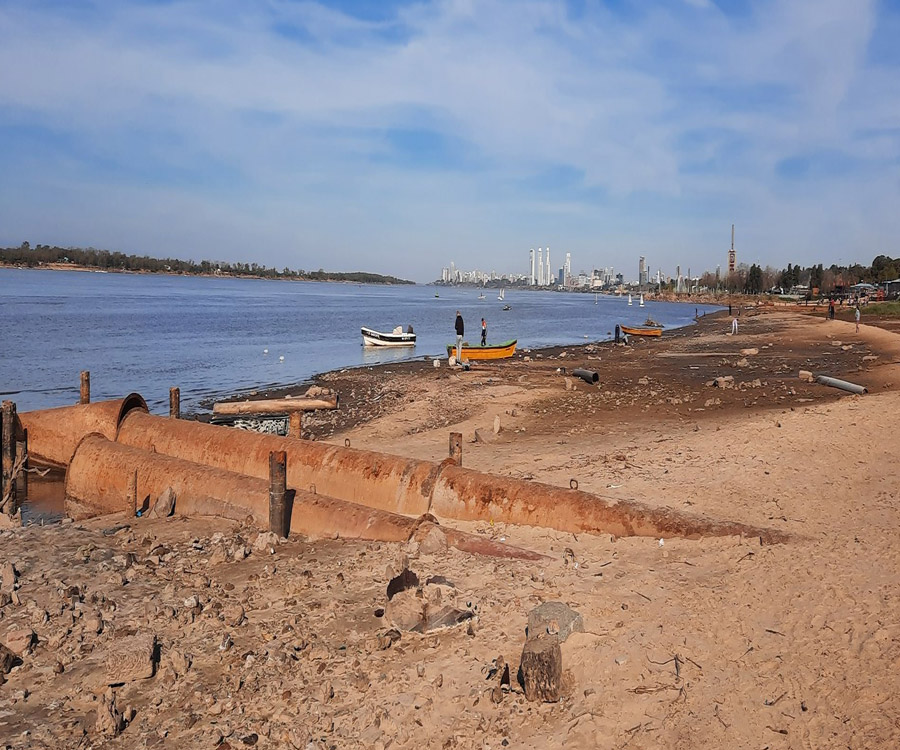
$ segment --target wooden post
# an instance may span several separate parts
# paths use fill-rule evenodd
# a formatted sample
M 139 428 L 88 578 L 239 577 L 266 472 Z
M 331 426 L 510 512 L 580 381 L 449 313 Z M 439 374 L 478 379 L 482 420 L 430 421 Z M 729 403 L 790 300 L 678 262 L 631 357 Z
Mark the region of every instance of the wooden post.
M 462 433 L 456 432 L 451 432 L 449 436 L 449 456 L 455 461 L 458 466 L 462 466 Z
M 526 641 L 521 658 L 521 667 L 525 696 L 529 701 L 556 702 L 562 697 L 562 662 L 561 651 L 557 635 L 539 634 L 534 636 L 530 635 Z
M 169 395 L 170 397 L 170 418 L 176 419 L 180 419 L 180 387 L 171 387 Z
M 290 507 L 287 496 L 286 479 L 286 453 L 282 451 L 272 451 L 269 455 L 269 472 L 270 478 L 269 501 L 269 530 L 284 539 L 288 536 L 290 528 Z
M 81 371 L 80 384 L 80 404 L 86 404 L 90 403 L 90 371 Z
M 28 430 L 23 428 L 22 433 L 22 444 L 24 461 L 23 462 L 22 482 L 23 486 L 23 502 L 27 502 L 28 496 L 28 471 L 29 467 L 28 450 Z
M 6 400 L 2 402 L 0 433 L 0 458 L 2 458 L 2 481 L 0 481 L 0 512 L 5 512 L 13 516 L 18 510 L 16 481 L 13 473 L 16 457 L 16 406 L 14 402 Z M 7 497 L 8 501 L 4 503 Z
M 289 413 L 288 435 L 289 437 L 302 438 L 302 427 L 303 411 L 294 411 Z
M 128 497 L 132 505 L 132 517 L 137 516 L 137 469 L 135 469 L 129 478 Z

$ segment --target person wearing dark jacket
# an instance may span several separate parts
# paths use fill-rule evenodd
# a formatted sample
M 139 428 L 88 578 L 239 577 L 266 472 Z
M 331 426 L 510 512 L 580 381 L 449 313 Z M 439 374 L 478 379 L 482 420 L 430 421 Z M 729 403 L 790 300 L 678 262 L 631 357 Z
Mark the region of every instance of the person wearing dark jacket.
M 456 354 L 457 363 L 461 363 L 462 344 L 464 333 L 464 322 L 459 310 L 456 313 L 455 327 L 456 335 L 456 346 L 457 356 Z
M 486 342 L 487 328 L 486 322 L 483 317 L 481 320 L 481 345 L 482 347 L 486 346 Z

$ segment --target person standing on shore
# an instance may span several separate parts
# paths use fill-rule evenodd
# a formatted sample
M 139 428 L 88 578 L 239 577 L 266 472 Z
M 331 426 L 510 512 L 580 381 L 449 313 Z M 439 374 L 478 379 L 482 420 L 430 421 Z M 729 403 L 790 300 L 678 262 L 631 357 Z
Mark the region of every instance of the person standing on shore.
M 462 344 L 464 333 L 464 322 L 459 310 L 457 310 L 455 322 L 456 340 L 457 363 L 461 363 L 461 356 Z
M 859 329 L 861 314 L 860 307 L 858 303 L 857 304 L 855 310 L 856 333 L 859 333 Z
M 486 346 L 486 342 L 487 328 L 485 318 L 481 318 L 481 345 L 482 347 Z
M 738 320 L 736 316 L 732 318 L 732 332 L 731 330 L 732 335 L 736 335 L 738 332 Z
M 835 302 L 833 296 L 829 301 L 829 311 L 828 313 L 830 321 L 835 319 Z

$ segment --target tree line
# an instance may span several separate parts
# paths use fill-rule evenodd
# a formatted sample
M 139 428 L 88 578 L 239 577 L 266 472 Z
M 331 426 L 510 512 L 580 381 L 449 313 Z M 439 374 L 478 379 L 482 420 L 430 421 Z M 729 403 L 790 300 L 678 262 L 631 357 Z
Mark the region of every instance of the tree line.
M 0 248 L 0 264 L 20 266 L 34 268 L 52 264 L 77 266 L 110 271 L 118 271 L 199 275 L 216 275 L 261 278 L 391 284 L 413 284 L 414 282 L 389 276 L 365 272 L 340 272 L 293 270 L 286 267 L 280 270 L 255 263 L 233 263 L 204 260 L 198 261 L 169 258 L 155 258 L 144 255 L 133 255 L 92 248 L 65 248 L 40 244 L 32 247 L 29 242 L 24 242 L 17 248 Z
M 896 280 L 900 275 L 900 258 L 892 258 L 886 255 L 877 255 L 870 266 L 855 264 L 845 266 L 836 264 L 826 267 L 822 263 L 806 267 L 790 264 L 781 270 L 768 266 L 764 268 L 757 264 L 740 264 L 734 272 L 720 279 L 715 273 L 707 272 L 700 278 L 700 288 L 719 289 L 734 293 L 759 294 L 780 288 L 785 293 L 796 287 L 807 287 L 811 293 L 818 288 L 818 294 L 830 294 L 838 290 L 863 282 L 877 285 L 882 282 Z

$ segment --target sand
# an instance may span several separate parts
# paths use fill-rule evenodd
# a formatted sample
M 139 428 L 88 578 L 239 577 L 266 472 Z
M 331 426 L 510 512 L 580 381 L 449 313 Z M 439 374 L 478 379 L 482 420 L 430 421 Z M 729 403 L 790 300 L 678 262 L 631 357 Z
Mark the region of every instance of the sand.
M 791 542 L 761 547 L 757 539 L 665 540 L 567 534 L 495 523 L 461 524 L 465 529 L 545 553 L 547 564 L 499 561 L 450 550 L 332 540 L 293 540 L 273 547 L 252 530 L 215 520 L 96 519 L 88 523 L 2 532 L 0 560 L 18 568 L 17 600 L 0 607 L 0 639 L 31 627 L 37 640 L 0 689 L 0 738 L 10 747 L 162 747 L 433 748 L 747 748 L 894 747 L 900 738 L 898 588 L 898 443 L 893 437 L 900 408 L 900 334 L 781 311 L 743 315 L 737 337 L 721 317 L 659 342 L 563 348 L 463 372 L 420 365 L 334 373 L 321 380 L 341 391 L 344 416 L 322 415 L 310 428 L 322 439 L 432 460 L 445 458 L 450 430 L 464 433 L 463 463 L 481 470 L 565 486 L 574 478 L 582 490 L 787 531 Z M 567 692 L 558 703 L 528 703 L 514 678 L 509 691 L 492 692 L 491 666 L 499 656 L 518 667 L 528 610 L 545 601 L 562 601 L 582 614 L 586 632 L 573 634 L 562 646 Z M 388 635 L 391 623 L 381 616 L 388 582 L 407 563 L 420 577 L 445 576 L 442 596 L 475 618 L 437 633 Z M 130 680 L 106 693 L 104 665 L 123 637 L 152 632 L 159 644 L 159 664 L 154 677 Z M 801 368 L 867 385 L 869 394 L 857 397 L 797 379 Z M 95 721 L 111 700 L 131 720 L 117 737 Z M 570 377 L 578 366 L 599 370 L 599 387 Z M 713 378 L 733 375 L 734 387 L 715 388 Z

